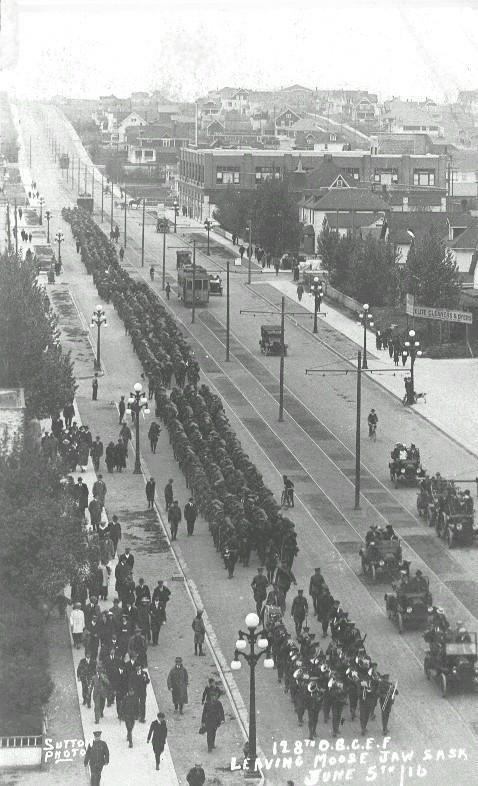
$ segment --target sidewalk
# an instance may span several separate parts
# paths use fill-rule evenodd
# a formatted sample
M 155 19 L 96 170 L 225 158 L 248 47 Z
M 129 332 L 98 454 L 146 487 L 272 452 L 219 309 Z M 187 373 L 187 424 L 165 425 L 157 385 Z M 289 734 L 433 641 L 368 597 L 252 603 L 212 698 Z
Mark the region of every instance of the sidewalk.
M 457 442 L 478 458 L 478 408 L 476 404 L 476 392 L 478 380 L 478 358 L 466 359 L 435 360 L 419 357 L 415 364 L 415 381 L 416 391 L 426 391 L 426 402 L 421 398 L 412 410 L 425 418 Z M 377 350 L 375 344 L 375 333 L 367 330 L 367 355 L 369 359 L 369 373 L 376 382 L 401 400 L 404 394 L 404 374 L 400 371 L 403 367 L 400 361 L 397 375 L 389 372 L 395 368 L 387 350 Z M 326 313 L 326 317 L 319 317 L 318 338 L 326 340 L 333 347 L 333 336 L 323 334 L 329 326 L 355 343 L 358 349 L 363 347 L 363 328 L 331 305 L 329 300 L 322 303 L 322 311 Z M 297 305 L 296 283 L 274 278 L 265 278 L 253 284 L 259 288 L 263 283 L 273 286 Z M 310 294 L 304 293 L 300 306 L 313 313 L 314 301 Z M 408 361 L 406 367 L 409 373 L 410 367 Z M 356 362 L 354 358 L 347 357 L 351 361 Z

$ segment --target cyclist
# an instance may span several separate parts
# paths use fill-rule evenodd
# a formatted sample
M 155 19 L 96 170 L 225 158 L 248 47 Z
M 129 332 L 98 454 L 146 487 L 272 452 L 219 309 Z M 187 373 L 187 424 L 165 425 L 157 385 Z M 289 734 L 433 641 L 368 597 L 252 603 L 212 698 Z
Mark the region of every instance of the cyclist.
M 368 416 L 369 438 L 375 438 L 378 421 L 378 417 L 374 409 L 371 410 Z
M 154 266 L 151 266 L 150 269 L 149 274 L 150 272 L 150 278 L 152 282 L 154 279 L 155 274 L 155 270 Z

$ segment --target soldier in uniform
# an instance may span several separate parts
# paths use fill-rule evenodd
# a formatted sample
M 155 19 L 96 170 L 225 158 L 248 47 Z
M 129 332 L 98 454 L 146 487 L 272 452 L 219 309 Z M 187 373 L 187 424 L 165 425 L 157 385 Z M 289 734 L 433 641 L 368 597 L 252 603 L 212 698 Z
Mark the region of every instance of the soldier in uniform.
M 341 727 L 343 709 L 346 702 L 346 694 L 343 681 L 336 676 L 332 676 L 328 685 L 329 689 L 332 714 L 332 736 L 337 737 Z
M 325 692 L 323 688 L 320 687 L 317 680 L 313 680 L 308 687 L 309 696 L 307 702 L 308 721 L 309 739 L 311 740 L 315 738 L 319 712 L 322 706 Z
M 259 566 L 257 574 L 252 581 L 251 586 L 253 590 L 254 598 L 256 605 L 257 614 L 261 617 L 262 607 L 267 595 L 267 587 L 269 582 L 264 574 L 264 566 Z
M 294 620 L 296 635 L 299 636 L 301 632 L 304 621 L 308 613 L 308 604 L 306 599 L 303 595 L 303 589 L 298 589 L 298 595 L 294 598 L 291 609 L 291 615 Z
M 359 713 L 361 729 L 361 734 L 364 736 L 366 732 L 368 721 L 371 716 L 377 700 L 377 687 L 372 679 L 364 679 L 366 680 L 361 680 L 359 690 Z
M 389 673 L 381 675 L 378 687 L 378 693 L 380 704 L 382 724 L 382 730 L 384 735 L 388 735 L 388 726 L 389 718 L 395 698 L 398 693 L 395 686 L 389 681 Z
M 321 595 L 326 587 L 324 578 L 321 573 L 321 569 L 316 567 L 314 574 L 311 576 L 309 584 L 309 595 L 311 596 L 313 603 L 314 613 L 317 614 L 318 610 L 318 600 Z

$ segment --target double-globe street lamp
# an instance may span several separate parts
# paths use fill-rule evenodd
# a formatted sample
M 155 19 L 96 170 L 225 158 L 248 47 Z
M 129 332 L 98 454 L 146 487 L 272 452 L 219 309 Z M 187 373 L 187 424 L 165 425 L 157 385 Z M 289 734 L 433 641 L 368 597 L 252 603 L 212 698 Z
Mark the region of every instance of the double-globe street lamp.
M 58 264 L 60 267 L 61 263 L 61 244 L 64 240 L 64 236 L 62 232 L 58 231 L 55 236 L 55 241 L 57 242 L 58 246 Z
M 91 321 L 91 327 L 97 327 L 97 355 L 95 361 L 95 369 L 99 371 L 101 367 L 100 343 L 101 329 L 102 326 L 107 327 L 107 322 L 106 317 L 101 305 L 97 305 L 93 313 Z
M 408 332 L 408 338 L 404 343 L 404 348 L 402 352 L 402 358 L 410 357 L 411 363 L 411 381 L 410 386 L 411 402 L 407 403 L 415 403 L 414 369 L 415 360 L 423 354 L 420 348 L 420 342 L 415 339 L 416 334 L 415 330 L 411 329 Z
M 207 254 L 209 257 L 210 253 L 210 231 L 212 227 L 212 222 L 209 218 L 205 218 L 204 225 L 207 232 Z
M 231 669 L 235 671 L 241 670 L 242 665 L 239 658 L 241 654 L 248 664 L 250 669 L 250 691 L 248 757 L 246 772 L 249 777 L 261 778 L 261 773 L 256 767 L 257 750 L 256 725 L 255 669 L 262 655 L 265 654 L 264 667 L 271 670 L 274 666 L 274 662 L 271 656 L 269 643 L 265 630 L 255 632 L 260 623 L 259 615 L 252 612 L 245 617 L 245 622 L 248 632 L 239 631 L 239 636 L 235 646 L 234 658 L 231 664 Z M 245 652 L 248 644 L 251 652 Z
M 50 241 L 50 221 L 52 216 L 50 211 L 46 209 L 45 216 L 47 223 L 47 243 L 51 242 Z
M 369 311 L 369 304 L 365 303 L 362 308 L 362 312 L 360 312 L 359 317 L 359 322 L 363 327 L 363 350 L 362 369 L 368 369 L 367 358 L 367 327 L 374 327 L 373 316 Z
M 40 208 L 39 223 L 41 226 L 43 223 L 43 206 L 45 202 L 45 200 L 43 196 L 42 195 L 39 199 Z
M 134 392 L 130 394 L 128 401 L 128 407 L 125 412 L 129 415 L 133 414 L 134 416 L 136 435 L 136 452 L 135 459 L 134 474 L 141 474 L 140 449 L 139 424 L 139 416 L 141 411 L 144 410 L 144 414 L 148 415 L 150 412 L 148 399 L 146 395 L 143 391 L 143 387 L 141 383 L 138 382 L 134 384 Z
M 314 313 L 313 332 L 315 335 L 318 331 L 318 323 L 317 315 L 320 311 L 320 307 L 323 295 L 322 285 L 318 277 L 314 277 L 313 281 L 311 285 L 311 293 L 314 298 Z

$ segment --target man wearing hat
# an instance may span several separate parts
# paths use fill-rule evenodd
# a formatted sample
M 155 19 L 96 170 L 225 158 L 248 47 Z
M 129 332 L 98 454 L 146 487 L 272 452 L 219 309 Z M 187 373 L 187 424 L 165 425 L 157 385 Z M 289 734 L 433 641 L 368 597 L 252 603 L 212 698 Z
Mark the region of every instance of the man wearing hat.
M 298 589 L 298 595 L 293 599 L 291 610 L 291 616 L 293 617 L 296 631 L 296 636 L 300 635 L 305 618 L 306 619 L 308 612 L 308 603 L 306 599 L 303 595 L 303 589 Z
M 261 617 L 262 607 L 267 595 L 267 588 L 269 583 L 267 578 L 264 574 L 264 566 L 259 566 L 257 575 L 253 579 L 251 586 L 253 590 L 254 599 L 258 616 Z
M 93 743 L 88 746 L 84 759 L 84 767 L 90 766 L 90 780 L 91 786 L 99 786 L 103 767 L 109 763 L 109 750 L 107 745 L 101 738 L 102 730 L 95 730 L 93 733 L 94 738 Z
M 206 778 L 204 770 L 201 764 L 197 762 L 190 770 L 186 777 L 187 783 L 191 786 L 204 786 Z
M 205 727 L 207 739 L 208 752 L 212 752 L 215 747 L 215 741 L 217 730 L 221 724 L 225 722 L 224 710 L 222 704 L 219 700 L 217 694 L 213 694 L 204 702 L 201 723 L 201 732 Z
M 309 584 L 309 595 L 311 596 L 313 603 L 314 613 L 317 614 L 318 608 L 318 600 L 323 591 L 325 587 L 325 581 L 321 573 L 321 568 L 315 568 L 315 573 L 311 576 Z
M 133 747 L 132 733 L 135 723 L 139 716 L 139 701 L 137 696 L 134 691 L 133 687 L 130 687 L 121 704 L 120 713 L 121 713 L 121 717 L 125 722 L 127 733 L 127 740 L 130 748 Z
M 192 628 L 194 632 L 194 655 L 204 656 L 203 647 L 205 636 L 205 627 L 204 622 L 202 617 L 203 613 L 203 610 L 198 610 L 196 616 L 193 620 L 192 624 Z
M 167 680 L 167 686 L 171 693 L 175 711 L 179 710 L 180 714 L 183 714 L 183 705 L 188 703 L 188 694 L 187 690 L 188 686 L 188 674 L 182 663 L 182 658 L 178 656 L 175 660 L 175 665 L 169 672 Z
M 164 713 L 158 711 L 157 717 L 158 718 L 151 723 L 147 739 L 148 744 L 151 740 L 156 762 L 156 770 L 159 770 L 161 753 L 163 753 L 167 736 L 167 727 Z

